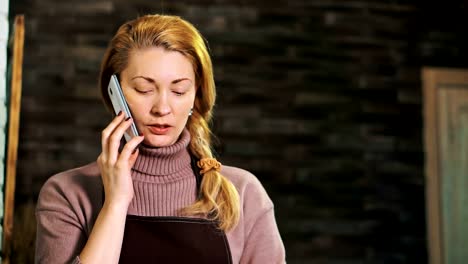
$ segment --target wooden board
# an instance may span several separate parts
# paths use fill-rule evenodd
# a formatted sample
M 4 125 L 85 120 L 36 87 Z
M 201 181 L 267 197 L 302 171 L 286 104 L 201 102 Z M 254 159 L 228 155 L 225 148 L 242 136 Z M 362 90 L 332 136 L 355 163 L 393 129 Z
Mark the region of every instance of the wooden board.
M 19 126 L 21 102 L 22 82 L 22 68 L 23 58 L 24 36 L 24 15 L 19 15 L 15 17 L 13 31 L 14 29 L 12 63 L 11 90 L 10 105 L 9 110 L 7 154 L 5 189 L 5 205 L 3 227 L 3 248 L 2 250 L 4 254 L 3 263 L 9 263 L 9 258 L 11 250 L 12 234 L 13 230 L 14 208 L 14 200 L 16 177 L 16 172 L 17 156 L 19 132 Z

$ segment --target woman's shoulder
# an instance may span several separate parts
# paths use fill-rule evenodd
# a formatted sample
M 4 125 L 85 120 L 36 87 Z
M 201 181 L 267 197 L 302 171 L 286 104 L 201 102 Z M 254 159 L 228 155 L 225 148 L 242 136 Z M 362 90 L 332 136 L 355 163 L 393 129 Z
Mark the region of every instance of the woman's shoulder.
M 83 166 L 58 173 L 50 177 L 43 185 L 39 194 L 37 210 L 46 209 L 52 206 L 53 207 L 61 203 L 73 204 L 83 202 L 83 200 L 90 200 L 95 196 L 97 192 L 100 192 L 102 184 L 98 167 L 96 162 L 94 162 Z
M 255 203 L 258 208 L 271 209 L 273 206 L 273 204 L 265 189 L 259 179 L 252 173 L 244 169 L 236 167 L 223 165 L 221 170 L 221 174 L 230 180 L 236 188 L 243 204 L 250 203 Z
M 45 190 L 43 189 L 54 188 L 65 189 L 86 187 L 89 185 L 95 185 L 96 181 L 100 181 L 100 176 L 99 169 L 96 162 L 94 162 L 83 166 L 75 168 L 58 173 L 52 176 L 47 180 L 43 186 L 41 191 Z
M 228 166 L 223 164 L 221 168 L 221 174 L 226 177 L 237 187 L 241 187 L 252 184 L 255 185 L 260 184 L 259 180 L 257 179 L 255 175 L 248 171 L 244 169 L 232 166 Z

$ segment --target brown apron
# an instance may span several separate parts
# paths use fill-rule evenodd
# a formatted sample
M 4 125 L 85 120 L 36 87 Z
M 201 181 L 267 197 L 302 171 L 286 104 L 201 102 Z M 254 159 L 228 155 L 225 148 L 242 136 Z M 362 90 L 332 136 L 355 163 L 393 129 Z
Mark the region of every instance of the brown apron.
M 216 264 L 232 263 L 231 255 L 228 242 L 225 233 L 217 228 L 215 223 L 204 219 L 200 219 L 176 217 L 146 217 L 127 215 L 123 241 L 119 263 L 127 264 L 132 263 L 218 263 Z
M 122 246 L 119 263 L 123 264 L 146 263 L 199 263 L 233 264 L 229 245 L 225 232 L 217 228 L 216 222 L 204 219 L 196 218 L 174 217 L 147 217 L 143 216 L 127 215 Z M 192 155 L 192 168 L 196 177 L 197 187 L 199 191 L 202 177 L 196 165 L 196 160 Z

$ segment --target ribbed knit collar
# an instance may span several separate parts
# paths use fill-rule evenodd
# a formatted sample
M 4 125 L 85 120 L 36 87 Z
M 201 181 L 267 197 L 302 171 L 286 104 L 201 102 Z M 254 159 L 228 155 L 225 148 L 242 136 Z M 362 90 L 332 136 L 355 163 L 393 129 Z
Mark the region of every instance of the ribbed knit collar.
M 169 176 L 187 168 L 190 164 L 191 160 L 188 150 L 188 146 L 190 141 L 190 135 L 187 129 L 184 129 L 177 142 L 170 146 L 158 148 L 152 148 L 142 144 L 139 148 L 139 155 L 133 167 L 134 170 L 147 175 L 158 176 Z

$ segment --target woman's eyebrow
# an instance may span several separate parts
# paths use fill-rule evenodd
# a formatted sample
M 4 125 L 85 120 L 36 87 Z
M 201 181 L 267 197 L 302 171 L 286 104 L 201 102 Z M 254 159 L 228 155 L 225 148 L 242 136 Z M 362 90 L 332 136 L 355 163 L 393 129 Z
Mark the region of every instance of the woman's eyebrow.
M 172 84 L 175 84 L 185 80 L 187 80 L 191 82 L 193 82 L 188 78 L 180 78 L 175 80 L 174 81 L 173 79 Z
M 138 78 L 142 78 L 149 82 L 154 83 L 155 83 L 155 80 L 149 77 L 141 76 L 136 76 L 130 79 L 133 80 Z
M 130 79 L 133 80 L 139 78 L 145 79 L 147 81 L 151 83 L 155 83 L 155 80 L 149 77 L 141 76 L 136 76 Z M 176 84 L 182 81 L 188 80 L 188 81 L 192 82 L 191 79 L 187 78 L 178 78 L 180 79 L 176 79 L 171 82 L 172 84 Z

